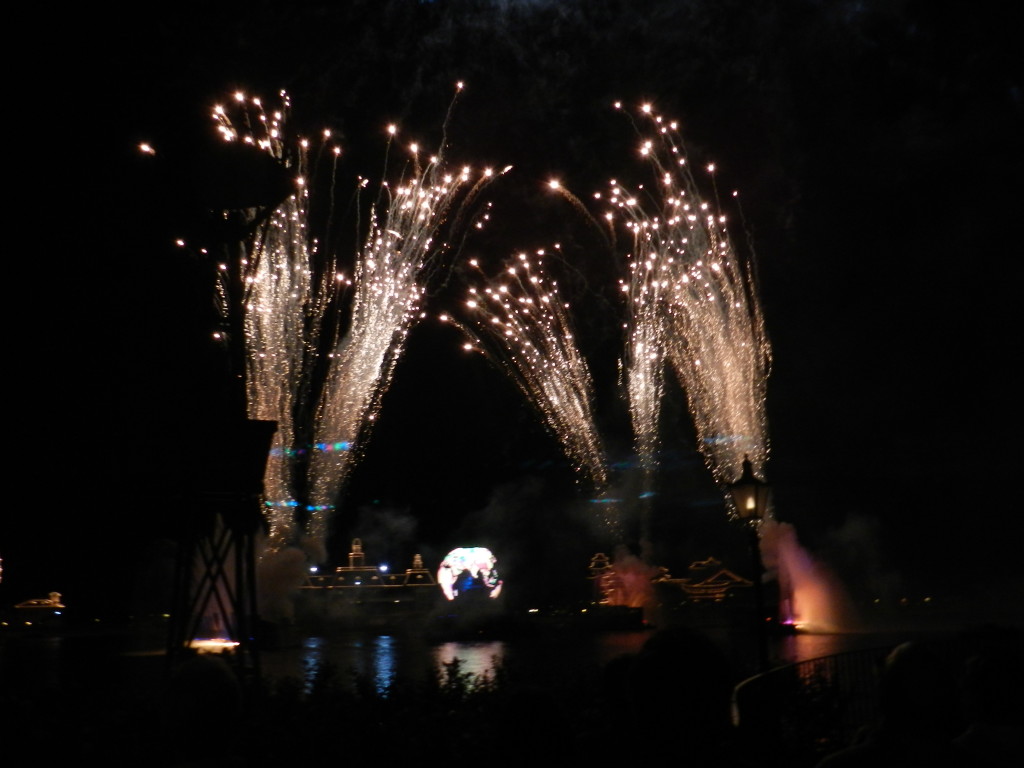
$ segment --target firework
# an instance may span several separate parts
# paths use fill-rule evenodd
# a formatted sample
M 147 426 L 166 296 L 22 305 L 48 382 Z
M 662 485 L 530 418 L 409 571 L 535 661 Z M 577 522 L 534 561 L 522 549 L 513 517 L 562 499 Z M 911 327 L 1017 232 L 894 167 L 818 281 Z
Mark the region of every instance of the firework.
M 242 212 L 253 231 L 238 265 L 244 335 L 247 412 L 249 419 L 275 421 L 277 425 L 264 476 L 264 503 L 269 532 L 267 547 L 273 551 L 292 542 L 295 536 L 295 512 L 301 506 L 296 496 L 296 458 L 304 453 L 301 425 L 296 423 L 296 413 L 310 393 L 310 377 L 325 316 L 336 287 L 333 263 L 320 263 L 316 241 L 309 232 L 309 182 L 311 142 L 303 137 L 288 137 L 288 94 L 281 92 L 279 108 L 267 111 L 261 99 L 237 93 L 230 107 L 216 106 L 213 115 L 224 141 L 248 143 L 271 156 L 294 175 L 294 191 L 267 216 L 255 209 Z M 223 263 L 219 271 L 218 293 L 222 315 L 227 319 L 232 301 L 231 267 Z M 318 141 L 329 148 L 329 133 L 324 133 Z M 337 157 L 338 149 L 330 147 L 332 156 Z
M 327 379 L 316 413 L 313 455 L 309 467 L 310 511 L 306 534 L 322 549 L 328 532 L 328 523 L 336 500 L 365 445 L 409 333 L 421 311 L 432 270 L 439 265 L 440 256 L 451 248 L 450 243 L 438 239 L 448 218 L 461 223 L 467 208 L 482 188 L 498 175 L 487 169 L 475 174 L 470 167 L 450 168 L 440 151 L 423 164 L 417 145 L 410 145 L 410 162 L 397 185 L 383 184 L 380 198 L 371 211 L 370 229 L 356 260 L 351 318 L 348 329 L 331 354 Z M 449 228 L 444 233 L 450 236 L 458 234 Z
M 362 247 L 356 255 L 353 276 L 347 280 L 338 275 L 333 257 L 323 256 L 310 232 L 310 158 L 315 148 L 309 140 L 288 137 L 288 97 L 282 92 L 280 110 L 266 111 L 261 100 L 238 95 L 232 108 L 217 107 L 213 114 L 223 139 L 252 144 L 295 173 L 295 191 L 268 215 L 254 209 L 243 214 L 254 229 L 239 265 L 241 298 L 233 296 L 230 266 L 222 266 L 218 294 L 225 319 L 234 300 L 240 302 L 243 317 L 248 417 L 278 423 L 264 478 L 264 504 L 269 525 L 268 552 L 299 543 L 315 560 L 325 557 L 328 528 L 339 495 L 366 443 L 410 330 L 420 310 L 432 271 L 450 245 L 437 239 L 449 218 L 463 221 L 469 204 L 496 175 L 488 169 L 476 174 L 469 167 L 449 168 L 440 152 L 424 161 L 416 144 L 409 145 L 409 159 L 396 183 L 382 182 Z M 329 310 L 343 286 L 352 287 L 350 314 L 345 333 L 338 338 L 323 340 Z M 314 387 L 312 371 L 327 344 L 327 376 Z M 329 133 L 323 133 L 318 151 L 337 157 L 341 150 L 329 146 Z M 312 412 L 312 424 L 297 422 L 300 413 Z M 335 162 L 328 190 L 333 210 Z M 387 150 L 390 154 L 397 129 L 391 126 Z M 305 464 L 306 476 L 299 477 L 299 466 Z M 360 190 L 369 183 L 359 179 Z
M 520 253 L 507 261 L 501 275 L 488 281 L 480 271 L 483 287 L 471 286 L 465 304 L 469 326 L 449 317 L 443 318 L 459 327 L 468 338 L 467 348 L 480 350 L 492 361 L 508 373 L 542 417 L 547 428 L 557 437 L 576 471 L 584 475 L 594 487 L 602 488 L 608 480 L 603 448 L 592 412 L 593 384 L 589 369 L 577 346 L 569 314 L 569 305 L 560 298 L 557 283 L 544 272 L 544 250 L 539 250 L 533 257 Z M 472 266 L 479 268 L 477 261 L 471 261 Z
M 750 264 L 741 262 L 729 236 L 724 215 L 702 197 L 683 150 L 677 126 L 645 108 L 641 112 L 654 137 L 642 139 L 640 153 L 655 174 L 654 184 L 627 188 L 612 180 L 606 199 L 611 216 L 624 221 L 632 236 L 628 278 L 620 282 L 628 303 L 627 343 L 623 359 L 631 415 L 639 454 L 645 466 L 652 467 L 658 445 L 658 421 L 666 367 L 672 370 L 685 390 L 701 452 L 716 481 L 724 485 L 739 479 L 744 458 L 748 456 L 757 475 L 762 475 L 768 452 L 765 392 L 772 357 Z

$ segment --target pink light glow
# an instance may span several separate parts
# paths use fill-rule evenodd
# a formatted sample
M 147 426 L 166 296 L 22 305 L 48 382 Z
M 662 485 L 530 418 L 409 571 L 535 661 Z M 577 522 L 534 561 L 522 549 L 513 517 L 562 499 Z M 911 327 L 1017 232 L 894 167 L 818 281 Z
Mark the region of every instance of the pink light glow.
M 842 584 L 826 565 L 816 559 L 800 544 L 794 526 L 767 519 L 762 525 L 761 538 L 762 558 L 767 571 L 775 574 L 778 581 L 780 598 L 779 621 L 807 632 L 826 633 L 856 631 L 855 613 Z

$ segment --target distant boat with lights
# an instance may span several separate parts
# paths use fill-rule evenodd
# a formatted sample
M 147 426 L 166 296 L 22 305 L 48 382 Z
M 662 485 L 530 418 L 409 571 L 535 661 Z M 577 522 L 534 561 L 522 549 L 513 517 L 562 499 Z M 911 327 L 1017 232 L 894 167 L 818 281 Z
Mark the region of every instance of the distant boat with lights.
M 347 566 L 340 566 L 327 573 L 310 573 L 299 588 L 295 606 L 295 621 L 303 626 L 367 629 L 383 629 L 415 625 L 423 622 L 443 604 L 444 593 L 431 572 L 426 568 L 420 555 L 414 555 L 411 566 L 403 572 L 391 572 L 384 566 L 367 564 L 361 540 L 355 537 L 352 542 Z
M 58 592 L 50 592 L 46 598 L 36 598 L 23 601 L 13 606 L 18 626 L 33 628 L 56 628 L 61 625 L 64 613 L 66 607 L 62 601 L 62 595 Z
M 328 572 L 307 574 L 295 600 L 295 624 L 306 629 L 331 630 L 412 631 L 438 638 L 499 637 L 558 628 L 587 630 L 644 629 L 643 613 L 640 607 L 591 604 L 576 607 L 510 610 L 503 597 L 504 580 L 498 573 L 497 560 L 489 549 L 482 547 L 458 547 L 449 552 L 435 572 L 427 568 L 419 554 L 414 555 L 411 567 L 402 572 L 390 572 L 387 568 L 367 563 L 361 540 L 357 538 L 352 541 L 347 564 Z

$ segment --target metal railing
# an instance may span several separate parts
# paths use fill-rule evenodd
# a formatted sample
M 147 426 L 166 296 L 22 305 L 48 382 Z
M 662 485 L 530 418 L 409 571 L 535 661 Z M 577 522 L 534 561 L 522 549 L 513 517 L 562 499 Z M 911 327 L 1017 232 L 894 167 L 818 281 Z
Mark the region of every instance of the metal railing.
M 910 634 L 904 639 L 886 644 L 798 662 L 774 669 L 741 682 L 734 690 L 733 711 L 736 724 L 747 740 L 753 740 L 762 754 L 778 755 L 779 762 L 775 764 L 789 768 L 812 768 L 825 756 L 852 744 L 864 729 L 877 724 L 880 713 L 880 686 L 888 655 L 898 646 L 907 641 L 926 644 L 938 663 L 954 674 L 965 658 L 964 636 L 957 632 L 940 632 L 921 635 Z
M 779 764 L 800 768 L 813 768 L 821 758 L 852 743 L 859 731 L 873 721 L 877 715 L 879 682 L 885 659 L 893 647 L 885 646 L 823 657 L 795 663 L 766 672 L 741 682 L 734 691 L 734 719 L 745 739 L 757 745 L 760 753 L 775 755 Z

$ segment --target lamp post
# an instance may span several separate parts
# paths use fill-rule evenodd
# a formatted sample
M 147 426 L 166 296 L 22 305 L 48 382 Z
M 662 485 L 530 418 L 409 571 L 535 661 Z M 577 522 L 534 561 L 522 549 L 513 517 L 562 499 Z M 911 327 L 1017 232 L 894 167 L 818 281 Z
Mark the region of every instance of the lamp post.
M 771 490 L 769 484 L 755 476 L 749 457 L 745 455 L 743 463 L 743 471 L 740 478 L 728 486 L 735 511 L 748 533 L 754 576 L 753 580 L 755 607 L 755 638 L 757 646 L 758 671 L 765 671 L 768 666 L 768 655 L 763 578 L 764 568 L 760 550 L 760 529 L 767 512 L 771 496 Z

